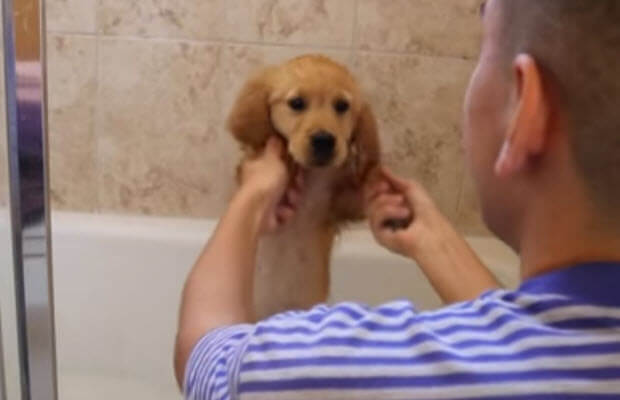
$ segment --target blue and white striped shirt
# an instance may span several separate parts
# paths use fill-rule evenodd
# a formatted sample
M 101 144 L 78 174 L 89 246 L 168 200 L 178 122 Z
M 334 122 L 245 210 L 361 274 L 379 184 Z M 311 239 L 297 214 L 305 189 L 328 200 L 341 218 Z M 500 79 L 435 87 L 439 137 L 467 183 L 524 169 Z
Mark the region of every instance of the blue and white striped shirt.
M 208 334 L 195 346 L 187 366 L 185 385 L 186 398 L 194 400 L 273 400 L 318 399 L 323 400 L 492 399 L 620 399 L 620 264 L 598 263 L 564 269 L 527 281 L 516 291 L 492 291 L 471 302 L 455 305 L 433 312 L 418 313 L 409 302 L 396 302 L 372 309 L 358 304 L 346 303 L 332 307 L 320 306 L 306 312 L 289 312 L 257 324 L 223 328 Z

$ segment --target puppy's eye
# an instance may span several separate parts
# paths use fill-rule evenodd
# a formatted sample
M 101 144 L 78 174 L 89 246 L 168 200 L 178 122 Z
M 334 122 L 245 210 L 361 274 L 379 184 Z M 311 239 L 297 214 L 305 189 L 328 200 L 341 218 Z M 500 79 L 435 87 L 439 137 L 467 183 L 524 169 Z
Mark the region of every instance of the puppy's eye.
M 343 114 L 347 112 L 350 108 L 350 103 L 345 100 L 337 100 L 334 104 L 334 108 L 337 113 L 339 114 Z
M 301 97 L 297 97 L 290 99 L 288 102 L 289 107 L 294 110 L 297 111 L 302 111 L 306 109 L 307 105 L 305 100 Z

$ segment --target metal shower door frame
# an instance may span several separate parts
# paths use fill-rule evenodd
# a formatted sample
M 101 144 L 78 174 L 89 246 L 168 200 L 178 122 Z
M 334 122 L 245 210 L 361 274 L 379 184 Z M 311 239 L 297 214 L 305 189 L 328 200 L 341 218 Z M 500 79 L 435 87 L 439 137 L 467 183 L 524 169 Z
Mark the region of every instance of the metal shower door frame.
M 1 314 L 0 316 L 0 400 L 7 400 L 5 381 L 6 378 L 4 368 L 4 353 L 3 349 L 2 324 Z
M 58 396 L 56 366 L 55 334 L 48 195 L 46 89 L 44 0 L 3 0 L 3 19 L 7 128 L 12 235 L 13 245 L 18 345 L 22 400 L 56 400 Z

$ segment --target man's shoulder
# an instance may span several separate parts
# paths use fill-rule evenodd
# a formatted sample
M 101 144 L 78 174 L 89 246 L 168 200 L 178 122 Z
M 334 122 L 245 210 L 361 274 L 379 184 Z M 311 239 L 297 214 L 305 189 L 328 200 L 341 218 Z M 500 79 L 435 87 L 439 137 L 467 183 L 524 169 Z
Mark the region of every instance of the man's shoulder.
M 437 310 L 420 312 L 408 301 L 393 302 L 377 307 L 369 307 L 354 303 L 343 303 L 330 306 L 321 306 L 306 312 L 284 314 L 259 323 L 245 346 L 238 370 L 239 394 L 260 393 L 271 399 L 285 399 L 302 398 L 309 393 L 338 396 L 342 398 L 381 398 L 388 392 L 399 398 L 431 398 L 439 392 L 458 398 L 479 398 L 482 393 L 541 393 L 548 388 L 548 382 L 537 379 L 547 377 L 563 384 L 574 374 L 581 376 L 582 370 L 556 371 L 558 365 L 566 361 L 579 365 L 591 363 L 603 369 L 608 366 L 607 352 L 620 353 L 620 345 L 617 341 L 617 330 L 605 332 L 572 329 L 597 322 L 583 318 L 609 316 L 613 310 L 577 303 L 564 295 L 527 293 L 516 291 L 500 290 L 489 292 L 470 302 L 451 305 Z
M 371 322 L 392 324 L 396 322 L 427 323 L 453 318 L 460 320 L 474 318 L 479 321 L 487 317 L 491 318 L 498 313 L 531 314 L 546 306 L 551 308 L 555 305 L 567 304 L 571 300 L 565 296 L 549 294 L 536 295 L 507 290 L 493 290 L 484 293 L 479 297 L 471 301 L 448 305 L 434 310 L 418 310 L 414 303 L 406 299 L 398 300 L 372 307 L 365 304 L 353 302 L 344 302 L 331 305 L 322 304 L 306 311 L 293 311 L 282 313 L 257 324 L 258 328 L 277 327 L 283 327 L 302 324 L 316 328 L 348 325 L 352 326 L 363 325 Z
M 258 323 L 253 336 L 254 340 L 261 342 L 263 349 L 265 343 L 272 343 L 276 346 L 288 340 L 308 340 L 320 344 L 322 338 L 347 335 L 351 338 L 384 338 L 395 341 L 408 339 L 417 333 L 431 332 L 433 336 L 427 339 L 439 338 L 444 334 L 472 331 L 479 333 L 487 328 L 489 332 L 498 328 L 497 319 L 507 322 L 529 317 L 547 306 L 552 307 L 555 301 L 566 301 L 558 296 L 531 296 L 512 291 L 502 290 L 488 291 L 475 300 L 451 305 L 434 310 L 419 311 L 410 300 L 398 300 L 375 307 L 353 302 L 347 302 L 330 305 L 321 305 L 307 311 L 287 312 Z

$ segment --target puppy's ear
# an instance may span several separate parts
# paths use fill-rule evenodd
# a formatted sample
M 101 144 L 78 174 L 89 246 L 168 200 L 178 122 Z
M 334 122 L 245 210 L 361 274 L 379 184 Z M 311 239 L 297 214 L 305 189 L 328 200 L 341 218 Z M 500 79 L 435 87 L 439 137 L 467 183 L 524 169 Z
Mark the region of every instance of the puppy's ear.
M 267 68 L 257 74 L 247 81 L 241 90 L 233 106 L 232 111 L 228 119 L 228 128 L 235 138 L 242 144 L 256 150 L 264 146 L 268 138 L 276 133 L 271 121 L 270 112 L 269 97 L 272 89 L 270 81 L 270 77 L 273 72 L 273 68 Z
M 381 151 L 380 144 L 377 121 L 371 108 L 366 102 L 362 107 L 352 139 L 351 150 L 353 153 L 354 171 L 359 184 L 363 184 L 369 172 L 379 164 Z
M 337 224 L 349 221 L 356 221 L 365 217 L 363 194 L 364 186 L 373 176 L 372 172 L 379 166 L 381 151 L 377 123 L 369 104 L 365 104 L 362 109 L 353 134 L 350 151 L 351 155 L 349 162 L 342 177 L 334 189 L 334 195 L 332 199 L 331 216 L 333 221 Z

